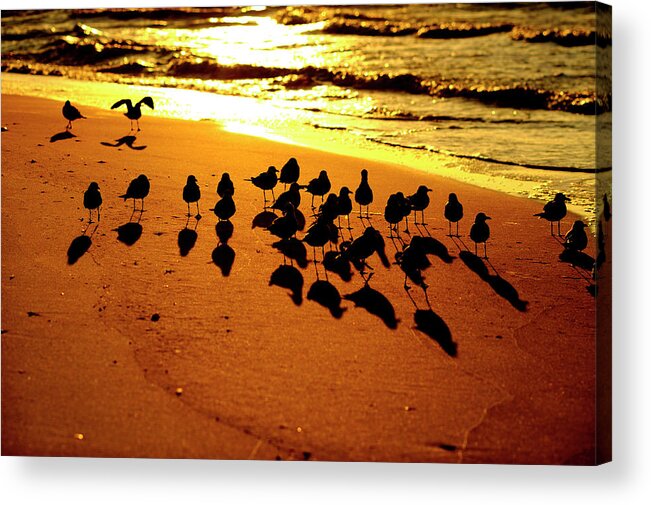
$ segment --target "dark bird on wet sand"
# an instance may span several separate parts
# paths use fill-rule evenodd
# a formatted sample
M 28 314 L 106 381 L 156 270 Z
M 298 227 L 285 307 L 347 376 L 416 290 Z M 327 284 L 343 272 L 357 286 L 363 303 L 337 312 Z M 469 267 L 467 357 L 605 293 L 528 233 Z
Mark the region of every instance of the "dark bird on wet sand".
M 80 112 L 76 107 L 72 106 L 68 99 L 63 106 L 62 111 L 64 118 L 68 120 L 68 125 L 67 123 L 66 129 L 72 129 L 72 122 L 78 119 L 87 119 Z
M 234 194 L 234 186 L 229 174 L 230 173 L 224 172 L 217 186 L 217 193 L 219 197 L 223 198 L 227 193 L 233 196 Z
M 275 196 L 273 192 L 273 189 L 276 185 L 278 181 L 277 172 L 278 172 L 275 166 L 269 166 L 267 171 L 263 172 L 256 176 L 245 180 L 253 183 L 257 187 L 263 190 L 263 195 L 265 207 L 267 202 L 266 193 L 267 190 L 271 190 L 273 198 L 275 202 Z
M 234 215 L 236 211 L 236 207 L 232 196 L 228 193 L 216 203 L 213 209 L 213 211 L 218 218 L 222 221 L 228 221 Z
M 569 202 L 571 200 L 562 193 L 557 193 L 552 201 L 548 202 L 543 208 L 543 212 L 535 214 L 533 215 L 546 220 L 550 221 L 550 231 L 552 236 L 554 235 L 553 226 L 553 222 L 557 222 L 557 231 L 559 236 L 561 235 L 560 222 L 567 214 L 567 210 L 565 202 Z
M 139 126 L 139 120 L 142 116 L 141 107 L 142 104 L 145 104 L 153 110 L 154 106 L 153 99 L 150 97 L 144 97 L 134 106 L 130 99 L 124 99 L 120 100 L 112 105 L 110 109 L 115 109 L 120 107 L 123 105 L 127 105 L 127 111 L 124 115 L 130 120 L 131 130 L 133 130 L 133 121 L 135 120 L 137 124 L 137 131 L 141 130 Z
M 307 185 L 302 188 L 312 195 L 312 201 L 311 205 L 314 210 L 314 196 L 320 196 L 323 203 L 323 197 L 330 191 L 331 187 L 331 183 L 325 170 L 321 170 L 317 178 L 312 179 Z
M 353 192 L 347 187 L 343 186 L 340 190 L 337 200 L 337 208 L 338 220 L 339 228 L 341 228 L 341 216 L 346 216 L 348 228 L 349 232 L 351 230 L 349 216 L 352 211 L 352 202 L 349 195 Z
M 271 207 L 273 209 L 284 211 L 288 203 L 291 203 L 296 210 L 299 207 L 301 199 L 300 192 L 300 186 L 295 182 L 291 183 L 289 189 L 281 194 L 279 196 Z
M 407 200 L 402 192 L 398 192 L 389 196 L 384 213 L 385 220 L 389 223 L 390 237 L 393 237 L 393 231 L 399 232 L 398 225 L 404 218 L 408 216 L 411 211 L 411 207 Z M 407 224 L 406 230 L 408 233 L 408 224 Z
M 197 217 L 201 216 L 200 215 L 199 206 L 199 200 L 201 195 L 199 186 L 196 179 L 194 175 L 188 175 L 186 184 L 183 189 L 183 199 L 187 204 L 187 210 L 188 208 L 187 216 L 191 216 L 190 209 L 190 203 L 196 203 L 197 209 Z
M 475 256 L 477 256 L 477 243 L 484 243 L 484 258 L 487 258 L 487 248 L 486 243 L 490 236 L 490 230 L 486 221 L 492 219 L 481 212 L 476 215 L 474 223 L 471 227 L 470 232 L 470 237 L 475 243 Z
M 322 251 L 322 259 L 325 255 L 324 246 L 329 242 L 337 243 L 339 236 L 336 226 L 330 221 L 321 217 L 319 217 L 314 224 L 310 226 L 302 240 L 309 245 L 313 247 L 314 251 L 318 247 L 320 247 Z M 315 251 L 313 260 L 316 265 L 316 252 Z
M 149 194 L 150 188 L 150 183 L 148 179 L 144 174 L 140 174 L 137 178 L 131 181 L 125 194 L 118 196 L 126 201 L 126 200 L 133 197 L 134 203 L 134 211 L 136 206 L 135 203 L 136 198 L 141 200 L 141 211 L 144 211 L 144 198 Z
M 430 198 L 428 194 L 432 190 L 426 186 L 420 185 L 417 189 L 416 193 L 407 197 L 407 200 L 411 208 L 414 212 L 414 224 L 418 224 L 416 219 L 417 215 L 416 212 L 421 211 L 421 224 L 425 224 L 424 215 L 424 210 L 429 206 L 430 202 Z
M 361 172 L 361 180 L 360 184 L 356 190 L 354 194 L 355 202 L 359 204 L 359 218 L 362 219 L 362 206 L 366 206 L 366 218 L 369 219 L 369 206 L 373 201 L 373 193 L 371 188 L 368 182 L 368 172 L 365 168 Z
M 444 210 L 444 217 L 448 220 L 449 224 L 449 236 L 452 237 L 452 230 L 451 224 L 456 222 L 456 236 L 459 237 L 459 222 L 463 217 L 463 206 L 459 201 L 455 193 L 450 193 L 446 204 Z
M 332 224 L 338 216 L 338 198 L 336 194 L 330 193 L 323 204 L 319 206 L 318 213 L 319 218 L 328 222 Z
M 564 244 L 565 249 L 575 252 L 583 251 L 587 247 L 588 239 L 585 229 L 586 225 L 580 220 L 576 220 L 573 225 L 571 230 L 567 232 L 564 238 Z
M 84 193 L 83 203 L 85 208 L 89 210 L 89 223 L 92 223 L 92 210 L 97 208 L 98 223 L 100 220 L 100 208 L 102 203 L 102 199 L 98 184 L 97 182 L 91 182 L 88 188 Z
M 280 174 L 279 181 L 285 185 L 295 183 L 297 182 L 300 176 L 300 167 L 296 159 L 292 157 L 285 163 L 281 169 Z

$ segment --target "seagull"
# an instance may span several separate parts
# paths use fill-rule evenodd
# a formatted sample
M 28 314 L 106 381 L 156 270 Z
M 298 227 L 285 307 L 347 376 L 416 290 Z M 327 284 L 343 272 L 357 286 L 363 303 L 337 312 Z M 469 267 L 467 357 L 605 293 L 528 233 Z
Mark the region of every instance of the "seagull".
M 322 259 L 325 255 L 324 247 L 328 242 L 332 242 L 336 243 L 338 240 L 338 231 L 334 225 L 326 219 L 319 217 L 314 224 L 309 227 L 302 241 L 313 247 L 314 251 L 319 247 L 322 249 Z M 316 252 L 314 252 L 314 264 L 317 265 Z
M 543 212 L 535 214 L 533 215 L 548 220 L 550 223 L 550 227 L 551 235 L 554 236 L 553 227 L 553 222 L 557 222 L 557 227 L 558 235 L 561 236 L 560 225 L 560 221 L 567 215 L 567 209 L 565 203 L 567 201 L 571 201 L 562 193 L 557 193 L 552 201 L 548 202 L 543 208 Z
M 482 212 L 481 212 L 476 215 L 474 223 L 471 227 L 470 232 L 470 237 L 475 243 L 475 254 L 477 257 L 477 243 L 484 243 L 484 258 L 488 259 L 487 258 L 487 254 L 486 243 L 490 236 L 490 230 L 486 220 L 490 220 L 491 218 L 487 216 Z
M 392 233 L 394 229 L 398 233 L 398 225 L 411 211 L 411 207 L 401 191 L 389 196 L 384 213 L 385 220 L 389 223 L 390 233 L 390 238 L 393 237 Z M 406 231 L 409 232 L 407 223 Z
M 131 181 L 125 194 L 118 196 L 126 201 L 126 200 L 133 197 L 134 203 L 134 211 L 136 206 L 134 201 L 137 199 L 141 199 L 141 212 L 144 211 L 144 198 L 149 194 L 150 188 L 150 183 L 148 179 L 144 174 L 140 174 L 137 178 Z
M 377 253 L 382 263 L 387 268 L 391 267 L 385 252 L 385 243 L 380 232 L 371 226 L 364 229 L 364 231 L 362 235 L 354 240 L 349 246 L 342 251 L 343 255 L 348 258 L 353 265 L 360 273 L 367 283 L 370 277 L 364 277 L 365 267 L 369 267 L 366 261 L 373 253 Z
M 69 100 L 67 100 L 64 105 L 62 109 L 62 113 L 64 118 L 68 120 L 68 124 L 65 130 L 72 129 L 72 122 L 78 119 L 87 119 L 80 112 L 76 107 L 72 106 Z
M 230 194 L 232 197 L 234 194 L 234 186 L 229 174 L 230 173 L 224 172 L 217 186 L 217 193 L 220 198 L 224 197 L 226 193 Z
M 263 194 L 265 209 L 267 200 L 266 195 L 266 190 L 271 190 L 274 201 L 276 200 L 273 191 L 273 189 L 276 185 L 278 181 L 277 174 L 277 170 L 275 166 L 269 166 L 267 171 L 263 172 L 256 176 L 245 180 L 253 183 L 257 187 L 263 190 Z
M 296 159 L 292 157 L 285 164 L 281 169 L 280 174 L 279 181 L 285 185 L 295 183 L 298 181 L 300 174 L 300 168 Z
M 288 202 L 284 211 L 284 215 L 275 219 L 267 229 L 272 234 L 282 239 L 288 239 L 294 236 L 298 229 L 298 225 L 293 204 Z
M 576 220 L 573 225 L 571 230 L 567 232 L 564 238 L 564 244 L 565 249 L 575 252 L 579 252 L 583 250 L 587 247 L 588 239 L 585 229 L 586 225 L 580 220 Z
M 270 208 L 284 211 L 288 203 L 291 203 L 296 210 L 299 207 L 301 199 L 300 192 L 300 187 L 297 182 L 291 183 L 289 189 L 281 194 Z
M 410 243 L 402 252 L 396 253 L 396 261 L 405 274 L 404 283 L 405 292 L 411 289 L 407 283 L 407 278 L 422 289 L 429 306 L 430 304 L 427 292 L 428 287 L 421 272 L 432 264 L 427 257 L 427 250 L 425 244 L 425 239 L 418 235 L 413 237 Z
M 319 206 L 318 213 L 319 218 L 328 222 L 329 223 L 333 223 L 338 216 L 338 198 L 336 194 L 330 193 L 326 199 L 324 203 Z
M 444 210 L 444 217 L 448 220 L 449 224 L 449 236 L 452 237 L 451 225 L 453 222 L 456 223 L 457 231 L 456 236 L 459 237 L 459 229 L 458 231 L 459 222 L 463 217 L 463 206 L 459 201 L 455 193 L 450 193 L 446 204 Z
M 235 214 L 236 210 L 235 204 L 233 198 L 230 194 L 226 193 L 214 206 L 213 211 L 220 221 L 228 221 Z
M 314 209 L 314 196 L 320 196 L 323 203 L 323 197 L 329 192 L 331 188 L 331 184 L 326 171 L 322 170 L 317 178 L 311 180 L 308 185 L 303 187 L 307 192 L 312 194 L 312 209 Z
M 433 190 L 424 185 L 420 185 L 417 190 L 416 193 L 407 197 L 407 200 L 411 208 L 414 212 L 421 211 L 421 224 L 425 225 L 424 214 L 424 210 L 428 207 L 430 203 L 430 199 L 428 193 Z M 416 213 L 414 217 L 414 224 L 418 224 L 416 220 Z
M 130 119 L 131 131 L 133 130 L 132 123 L 135 120 L 137 124 L 137 131 L 141 131 L 139 124 L 139 120 L 142 115 L 141 106 L 143 103 L 150 107 L 153 111 L 154 107 L 153 99 L 150 97 L 145 97 L 138 101 L 134 107 L 130 99 L 124 99 L 120 100 L 112 105 L 110 109 L 115 109 L 120 107 L 123 105 L 127 105 L 127 111 L 124 115 Z
M 369 219 L 369 206 L 373 201 L 373 193 L 371 188 L 368 182 L 368 172 L 365 168 L 361 172 L 361 181 L 359 185 L 354 194 L 355 202 L 359 204 L 359 218 L 362 219 L 362 206 L 366 206 L 366 218 Z
M 347 220 L 348 227 L 349 233 L 351 229 L 349 217 L 352 210 L 352 202 L 349 195 L 353 193 L 347 186 L 343 186 L 340 190 L 337 200 L 337 204 L 338 224 L 341 230 L 341 216 L 346 216 Z
M 89 209 L 89 223 L 92 223 L 92 209 L 97 209 L 98 223 L 100 220 L 100 208 L 102 203 L 102 199 L 98 184 L 97 182 L 91 182 L 88 188 L 84 193 L 84 197 L 83 202 L 85 208 Z
M 190 203 L 196 202 L 197 208 L 197 213 L 196 217 L 200 217 L 199 206 L 200 193 L 200 189 L 196 179 L 194 175 L 189 175 L 187 178 L 187 182 L 183 189 L 183 200 L 187 203 L 188 209 L 187 217 L 191 216 L 190 209 Z

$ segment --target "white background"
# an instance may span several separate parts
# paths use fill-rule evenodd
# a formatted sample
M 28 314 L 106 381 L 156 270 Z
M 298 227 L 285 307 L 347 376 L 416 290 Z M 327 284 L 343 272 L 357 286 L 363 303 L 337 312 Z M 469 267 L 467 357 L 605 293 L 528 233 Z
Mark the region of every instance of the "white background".
M 650 437 L 651 335 L 648 323 L 649 264 L 651 224 L 646 214 L 651 200 L 650 159 L 651 138 L 647 125 L 650 119 L 651 77 L 649 72 L 651 21 L 648 4 L 641 0 L 612 0 L 613 9 L 614 139 L 614 313 L 614 463 L 595 468 L 412 464 L 350 464 L 319 463 L 85 459 L 77 458 L 0 458 L 0 496 L 4 503 L 92 504 L 141 503 L 275 503 L 330 504 L 334 502 L 386 504 L 413 502 L 501 504 L 651 503 Z M 208 1 L 169 0 L 99 1 L 4 1 L 4 8 L 131 6 L 225 5 L 225 0 Z

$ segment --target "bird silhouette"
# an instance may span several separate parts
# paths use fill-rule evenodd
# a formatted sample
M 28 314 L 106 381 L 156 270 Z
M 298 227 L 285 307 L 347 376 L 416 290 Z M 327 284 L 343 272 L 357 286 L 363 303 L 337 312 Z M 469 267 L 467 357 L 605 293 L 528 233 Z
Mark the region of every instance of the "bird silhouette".
M 474 223 L 471 227 L 470 232 L 470 238 L 475 244 L 475 255 L 477 255 L 477 243 L 484 243 L 484 258 L 487 258 L 487 247 L 486 243 L 490 236 L 490 229 L 486 221 L 492 219 L 481 212 L 476 215 Z
M 298 225 L 293 205 L 288 202 L 285 209 L 284 215 L 275 219 L 267 229 L 272 234 L 282 239 L 288 239 L 294 236 L 298 229 Z
M 570 231 L 567 232 L 564 238 L 564 244 L 565 249 L 574 252 L 578 252 L 582 251 L 587 247 L 588 239 L 585 229 L 586 225 L 580 220 L 576 220 L 573 225 Z
M 369 219 L 369 206 L 373 201 L 373 193 L 371 188 L 368 182 L 368 171 L 364 168 L 361 172 L 361 181 L 359 185 L 354 194 L 355 202 L 359 204 L 359 218 L 362 219 L 362 206 L 366 206 L 366 218 Z
M 553 226 L 553 222 L 557 222 L 557 227 L 558 235 L 561 236 L 560 221 L 567 215 L 567 210 L 565 202 L 569 202 L 571 200 L 562 193 L 557 193 L 552 201 L 548 202 L 543 208 L 543 212 L 535 214 L 533 215 L 546 220 L 550 221 L 550 231 L 552 236 L 554 235 Z
M 188 218 L 191 215 L 190 210 L 190 203 L 196 203 L 197 209 L 197 213 L 196 217 L 200 218 L 199 204 L 199 200 L 201 195 L 199 186 L 196 179 L 194 175 L 189 175 L 187 178 L 187 182 L 183 189 L 183 199 L 187 204 L 187 214 Z
M 299 207 L 301 199 L 300 192 L 300 187 L 297 182 L 290 183 L 290 188 L 279 195 L 279 196 L 271 207 L 273 209 L 284 211 L 286 207 L 287 203 L 291 203 L 296 210 Z
M 428 194 L 432 190 L 426 186 L 420 185 L 417 189 L 416 193 L 409 196 L 407 196 L 407 201 L 414 212 L 414 224 L 418 224 L 417 221 L 417 212 L 420 211 L 421 213 L 421 224 L 425 225 L 424 210 L 429 206 L 430 202 L 430 198 Z
M 328 242 L 332 242 L 336 243 L 338 240 L 338 231 L 334 224 L 326 219 L 319 217 L 308 229 L 302 241 L 313 247 L 314 253 L 314 257 L 313 259 L 315 266 L 317 262 L 315 248 L 320 247 L 322 251 L 322 259 L 325 255 L 324 247 Z
M 300 167 L 296 159 L 292 157 L 285 163 L 281 169 L 280 174 L 279 181 L 285 185 L 295 183 L 297 182 L 300 176 Z
M 134 211 L 136 207 L 135 200 L 141 199 L 141 212 L 144 212 L 144 198 L 149 194 L 150 188 L 150 183 L 148 179 L 144 174 L 140 174 L 137 178 L 132 180 L 129 185 L 125 194 L 119 196 L 119 198 L 123 198 L 125 201 L 130 198 L 134 200 L 133 205 Z
M 347 186 L 343 186 L 340 190 L 337 200 L 338 227 L 341 229 L 341 216 L 345 216 L 347 220 L 347 230 L 351 231 L 349 216 L 352 211 L 352 202 L 349 195 L 353 193 Z
M 64 118 L 68 120 L 68 123 L 66 127 L 66 130 L 73 128 L 72 122 L 78 119 L 86 119 L 74 105 L 73 107 L 68 99 L 64 105 L 62 109 L 62 113 Z
M 311 206 L 314 210 L 314 196 L 320 196 L 323 203 L 323 197 L 329 192 L 331 188 L 331 184 L 326 171 L 325 170 L 321 170 L 318 177 L 311 180 L 307 185 L 302 188 L 312 195 L 312 201 Z
M 385 220 L 389 223 L 390 237 L 391 239 L 393 236 L 393 231 L 398 232 L 398 225 L 411 211 L 411 207 L 409 203 L 402 192 L 398 192 L 389 196 L 384 213 Z M 406 230 L 408 233 L 408 224 Z
M 340 245 L 340 251 L 329 251 L 325 253 L 323 260 L 323 265 L 325 270 L 335 273 L 343 280 L 346 282 L 350 281 L 352 277 L 351 263 L 348 256 L 345 251 L 350 244 L 349 242 L 345 242 Z
M 139 124 L 139 120 L 142 115 L 141 109 L 141 105 L 144 104 L 151 108 L 153 111 L 154 107 L 154 103 L 152 97 L 143 97 L 140 101 L 133 105 L 130 99 L 124 99 L 120 100 L 112 105 L 110 109 L 115 109 L 120 107 L 123 105 L 127 105 L 127 111 L 124 115 L 130 120 L 131 132 L 133 129 L 133 121 L 135 120 L 137 124 L 137 131 L 141 131 Z
M 610 220 L 612 216 L 610 204 L 608 199 L 608 195 L 604 192 L 603 199 L 603 215 L 606 221 Z
M 102 199 L 98 183 L 96 182 L 90 182 L 88 189 L 84 193 L 83 203 L 85 208 L 89 210 L 89 223 L 92 223 L 92 210 L 97 208 L 98 223 L 100 220 L 100 208 L 102 203 Z
M 245 180 L 253 183 L 257 187 L 263 190 L 264 206 L 266 208 L 267 199 L 266 196 L 266 191 L 271 190 L 274 201 L 276 200 L 274 194 L 273 189 L 276 185 L 278 181 L 277 172 L 278 172 L 275 166 L 269 166 L 267 171 L 263 172 L 256 176 Z
M 217 193 L 220 198 L 223 198 L 227 193 L 233 196 L 234 194 L 234 186 L 229 174 L 230 173 L 224 172 L 222 175 L 220 180 L 217 186 Z
M 375 253 L 377 253 L 382 263 L 387 269 L 391 266 L 385 252 L 385 243 L 380 232 L 371 226 L 364 229 L 364 231 L 362 235 L 351 242 L 343 251 L 343 253 L 360 273 L 366 282 L 369 277 L 365 277 L 365 271 L 367 267 L 371 268 L 366 261 L 371 256 Z
M 430 305 L 427 293 L 428 286 L 425 282 L 422 271 L 431 265 L 427 255 L 427 250 L 424 237 L 418 236 L 412 237 L 409 245 L 401 252 L 396 253 L 396 261 L 405 274 L 404 283 L 403 287 L 407 292 L 411 289 L 407 282 L 408 278 L 423 290 L 428 306 Z
M 452 229 L 451 224 L 456 222 L 456 236 L 459 237 L 459 222 L 463 217 L 463 207 L 455 193 L 450 193 L 446 204 L 444 210 L 444 217 L 448 220 L 449 226 L 449 236 L 452 237 Z
M 322 219 L 332 224 L 338 216 L 338 198 L 336 194 L 330 193 L 323 204 L 319 206 L 318 212 L 318 216 Z
M 228 221 L 234 215 L 236 211 L 236 207 L 233 198 L 230 194 L 226 193 L 224 197 L 217 201 L 213 209 L 213 211 L 219 220 Z

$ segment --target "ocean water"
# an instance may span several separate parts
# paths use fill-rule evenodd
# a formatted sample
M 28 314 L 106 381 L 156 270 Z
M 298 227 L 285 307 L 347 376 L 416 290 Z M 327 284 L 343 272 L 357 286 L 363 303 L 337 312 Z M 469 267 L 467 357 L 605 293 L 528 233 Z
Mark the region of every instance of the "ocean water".
M 610 24 L 609 12 L 596 13 L 594 2 L 569 3 L 266 7 L 2 11 L 2 65 L 4 90 L 65 99 L 69 94 L 77 104 L 108 106 L 108 96 L 125 95 L 124 85 L 132 86 L 128 96 L 146 93 L 156 97 L 156 114 L 217 121 L 228 129 L 363 156 L 386 159 L 510 193 L 545 199 L 562 190 L 573 197 L 574 209 L 589 217 L 594 216 L 595 172 L 609 173 L 611 160 L 609 143 L 596 150 L 597 123 L 606 139 L 611 125 Z M 605 176 L 599 191 L 611 192 Z

